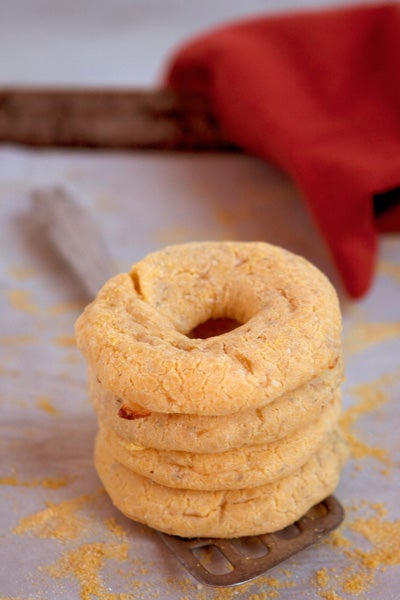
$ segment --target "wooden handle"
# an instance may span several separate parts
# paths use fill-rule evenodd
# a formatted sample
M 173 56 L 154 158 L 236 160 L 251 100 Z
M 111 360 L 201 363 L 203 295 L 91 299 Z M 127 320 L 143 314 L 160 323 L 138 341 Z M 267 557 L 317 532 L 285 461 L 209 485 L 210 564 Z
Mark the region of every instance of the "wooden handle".
M 150 90 L 76 89 L 10 89 L 0 90 L 0 141 L 36 146 L 77 146 L 84 147 L 191 150 L 228 150 L 234 148 L 225 140 L 208 106 L 198 97 L 177 94 L 169 90 Z

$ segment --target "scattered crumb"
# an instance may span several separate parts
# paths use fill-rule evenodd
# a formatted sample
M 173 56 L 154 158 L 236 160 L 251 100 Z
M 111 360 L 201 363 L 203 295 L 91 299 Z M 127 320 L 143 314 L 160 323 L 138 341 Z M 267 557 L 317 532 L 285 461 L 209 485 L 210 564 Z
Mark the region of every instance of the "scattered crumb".
M 80 355 L 76 352 L 70 351 L 65 354 L 63 358 L 63 362 L 70 365 L 80 363 L 82 359 Z
M 76 301 L 74 302 L 69 302 L 59 303 L 52 306 L 48 309 L 48 314 L 52 316 L 56 316 L 71 312 L 81 312 L 85 306 L 85 302 Z
M 400 322 L 386 322 L 362 322 L 356 323 L 347 330 L 343 341 L 345 354 L 349 355 L 357 353 L 365 350 L 371 346 L 400 336 Z
M 317 586 L 320 587 L 327 587 L 327 586 L 329 582 L 329 577 L 328 572 L 326 568 L 322 568 L 315 572 L 315 581 Z
M 55 338 L 55 340 L 56 344 L 61 347 L 72 347 L 76 346 L 76 342 L 75 337 L 74 335 L 60 335 Z
M 324 591 L 318 592 L 319 596 L 324 600 L 342 600 L 344 599 L 340 596 L 338 596 L 336 592 L 332 590 L 328 590 L 330 591 Z
M 38 480 L 37 479 L 30 481 L 20 481 L 17 477 L 13 476 L 6 476 L 4 477 L 0 477 L 0 485 L 18 486 L 25 487 L 41 487 L 49 489 L 58 489 L 64 487 L 68 484 L 68 480 L 65 478 L 58 479 L 54 478 L 49 478 Z
M 351 455 L 356 459 L 370 457 L 375 458 L 387 466 L 391 466 L 392 462 L 387 449 L 371 446 L 357 437 L 353 429 L 356 422 L 364 415 L 374 411 L 388 400 L 386 393 L 381 389 L 382 381 L 378 380 L 377 381 L 359 385 L 352 388 L 349 393 L 360 398 L 360 401 L 346 410 L 342 415 L 340 422 L 350 448 Z
M 11 265 L 8 269 L 8 273 L 15 279 L 21 281 L 32 277 L 36 275 L 37 271 L 32 267 L 21 266 L 15 265 Z
M 348 562 L 340 571 L 330 568 L 325 568 L 315 573 L 311 581 L 312 585 L 317 588 L 319 596 L 325 600 L 329 600 L 337 598 L 335 590 L 339 587 L 343 592 L 354 595 L 358 595 L 364 593 L 374 585 L 376 574 L 388 567 L 400 565 L 400 521 L 391 521 L 382 519 L 386 514 L 386 506 L 381 503 L 372 503 L 362 502 L 358 509 L 368 509 L 374 511 L 374 516 L 365 518 L 361 517 L 354 519 L 347 524 L 347 530 L 363 537 L 369 545 L 366 550 L 360 548 L 360 541 L 355 538 L 345 537 L 342 533 L 344 526 L 329 536 L 326 542 L 333 546 L 341 549 Z M 351 510 L 357 510 L 357 507 L 351 507 Z
M 52 415 L 57 416 L 61 413 L 60 412 L 52 403 L 50 399 L 46 396 L 39 396 L 36 401 L 36 406 L 45 412 Z
M 9 302 L 14 309 L 35 315 L 39 313 L 40 310 L 38 306 L 32 299 L 32 295 L 29 291 L 20 289 L 10 290 L 8 293 Z
M 330 533 L 329 537 L 325 539 L 325 543 L 337 548 L 342 548 L 347 547 L 350 545 L 350 541 L 344 536 L 343 531 L 343 525 L 336 530 Z
M 380 470 L 380 474 L 385 477 L 391 477 L 392 473 L 390 469 L 388 468 L 383 468 Z
M 53 565 L 45 569 L 54 579 L 67 578 L 74 578 L 78 581 L 80 589 L 80 600 L 93 600 L 94 597 L 103 600 L 132 600 L 132 594 L 112 592 L 103 582 L 101 576 L 101 571 L 107 560 L 122 561 L 126 561 L 128 557 L 128 549 L 129 547 L 127 542 L 117 544 L 102 542 L 83 544 L 75 549 L 67 552 Z
M 108 530 L 117 537 L 125 539 L 126 535 L 125 531 L 121 525 L 117 523 L 115 517 L 104 519 L 104 523 Z
M 360 534 L 371 544 L 372 550 L 362 555 L 362 561 L 364 565 L 373 568 L 380 566 L 389 566 L 400 565 L 400 520 L 397 521 L 381 520 L 382 513 L 379 507 L 376 516 L 365 519 L 359 518 L 352 522 L 350 526 L 351 530 Z
M 78 513 L 81 509 L 91 504 L 94 500 L 96 494 L 92 495 L 84 495 L 57 503 L 46 502 L 47 508 L 31 515 L 22 518 L 12 532 L 18 535 L 24 535 L 28 534 L 35 535 L 40 538 L 52 538 L 62 540 L 71 540 L 78 539 L 81 534 L 83 529 L 88 525 L 88 518 Z

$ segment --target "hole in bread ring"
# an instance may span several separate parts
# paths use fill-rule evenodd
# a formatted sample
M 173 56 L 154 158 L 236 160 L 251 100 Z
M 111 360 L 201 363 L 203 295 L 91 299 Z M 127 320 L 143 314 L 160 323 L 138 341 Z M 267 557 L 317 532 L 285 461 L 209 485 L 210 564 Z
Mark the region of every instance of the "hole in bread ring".
M 227 317 L 219 317 L 221 318 L 210 319 L 198 325 L 194 328 L 188 333 L 188 337 L 194 339 L 204 339 L 217 336 L 231 331 L 242 324 L 237 321 Z
M 319 375 L 341 355 L 341 322 L 338 301 L 335 291 L 325 276 L 304 259 L 280 248 L 259 242 L 194 242 L 170 247 L 149 255 L 133 267 L 131 274 L 120 274 L 108 281 L 77 322 L 76 330 L 78 345 L 109 391 L 124 399 L 125 405 L 134 402 L 154 412 L 212 415 L 221 415 L 261 406 Z M 241 325 L 221 334 L 203 338 L 189 337 L 201 323 L 222 318 L 234 321 Z

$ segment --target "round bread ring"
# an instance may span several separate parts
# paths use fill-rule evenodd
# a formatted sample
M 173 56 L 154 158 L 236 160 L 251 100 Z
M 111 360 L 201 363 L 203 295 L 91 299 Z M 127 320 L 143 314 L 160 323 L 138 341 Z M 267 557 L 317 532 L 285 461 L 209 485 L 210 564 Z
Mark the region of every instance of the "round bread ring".
M 305 427 L 292 433 L 281 440 L 268 444 L 244 447 L 220 453 L 202 454 L 194 453 L 158 450 L 140 447 L 128 442 L 113 432 L 101 428 L 99 433 L 112 456 L 120 463 L 132 471 L 167 487 L 196 490 L 219 490 L 238 489 L 263 485 L 270 483 L 287 476 L 296 471 L 312 457 L 326 440 L 329 434 L 337 425 L 341 410 L 340 393 L 324 409 L 318 419 L 314 419 Z
M 162 486 L 145 477 L 134 473 L 116 461 L 110 454 L 101 437 L 97 438 L 95 454 L 95 465 L 100 478 L 114 505 L 127 517 L 167 533 L 184 537 L 214 537 L 227 538 L 256 535 L 277 531 L 293 523 L 306 513 L 312 506 L 321 501 L 334 491 L 338 483 L 340 471 L 347 457 L 347 449 L 340 435 L 334 432 L 329 439 L 309 461 L 294 473 L 273 483 L 258 487 L 229 491 L 204 491 L 177 489 Z
M 202 453 L 223 452 L 246 445 L 267 444 L 287 436 L 296 429 L 304 427 L 310 422 L 310 418 L 318 418 L 324 408 L 330 401 L 343 380 L 343 361 L 339 361 L 333 369 L 328 369 L 319 376 L 297 389 L 287 393 L 262 407 L 222 416 L 203 416 L 179 414 L 151 413 L 149 417 L 132 420 L 121 418 L 118 414 L 122 401 L 107 390 L 99 381 L 93 369 L 89 367 L 88 377 L 90 398 L 98 417 L 100 426 L 116 433 L 127 441 L 137 445 L 160 450 L 170 450 Z
M 76 332 L 78 345 L 106 388 L 127 403 L 139 404 L 151 411 L 205 415 L 222 415 L 261 406 L 317 376 L 336 363 L 341 353 L 340 337 L 341 321 L 338 300 L 334 289 L 325 276 L 304 259 L 280 248 L 259 242 L 195 242 L 169 247 L 149 255 L 134 266 L 130 274 L 120 274 L 108 281 L 77 321 Z M 204 339 L 190 339 L 190 332 L 201 323 L 217 318 L 229 318 L 243 324 L 227 333 Z

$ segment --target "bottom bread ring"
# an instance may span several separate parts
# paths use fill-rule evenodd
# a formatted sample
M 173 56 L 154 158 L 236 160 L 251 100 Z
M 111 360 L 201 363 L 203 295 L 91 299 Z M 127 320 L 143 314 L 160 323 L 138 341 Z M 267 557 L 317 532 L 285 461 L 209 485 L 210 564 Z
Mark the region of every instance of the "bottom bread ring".
M 303 515 L 314 505 L 332 493 L 338 484 L 340 471 L 347 457 L 347 448 L 339 432 L 335 431 L 328 437 L 325 445 L 304 465 L 289 476 L 267 485 L 236 490 L 206 491 L 175 489 L 158 484 L 147 478 L 134 473 L 118 462 L 111 456 L 102 438 L 97 438 L 95 450 L 95 466 L 104 486 L 115 506 L 127 517 L 169 534 L 185 537 L 213 537 L 228 538 L 261 534 L 276 531 L 293 523 Z

